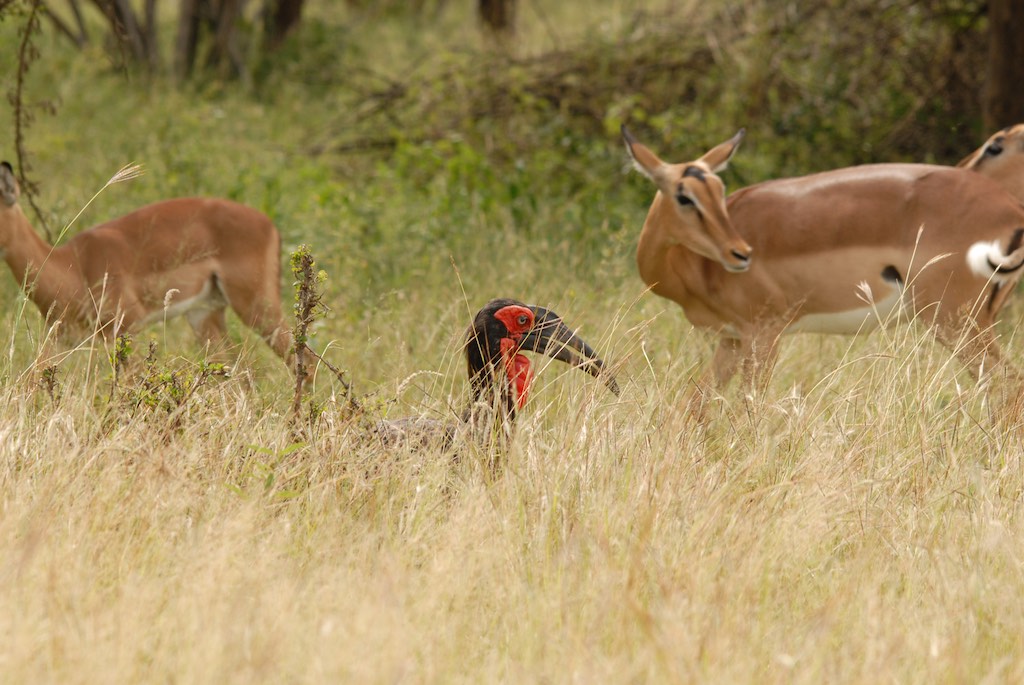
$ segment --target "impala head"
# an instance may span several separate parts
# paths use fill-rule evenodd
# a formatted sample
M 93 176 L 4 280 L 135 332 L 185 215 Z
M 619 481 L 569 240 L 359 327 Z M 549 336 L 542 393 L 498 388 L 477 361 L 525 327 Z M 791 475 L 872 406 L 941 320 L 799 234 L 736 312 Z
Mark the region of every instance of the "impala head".
M 622 132 L 626 148 L 637 170 L 653 181 L 666 200 L 671 202 L 678 220 L 665 229 L 671 232 L 669 239 L 707 258 L 718 262 L 730 272 L 742 272 L 749 269 L 752 249 L 734 229 L 726 209 L 724 184 L 715 173 L 725 168 L 745 135 L 743 128 L 730 139 L 716 146 L 695 161 L 678 164 L 666 164 L 622 126 Z
M 1024 203 L 1024 123 L 1006 128 L 994 134 L 979 148 L 958 163 L 958 167 L 976 171 L 993 179 Z
M 15 176 L 14 171 L 10 163 L 6 161 L 0 162 L 0 211 L 8 211 L 16 205 L 20 196 L 20 188 Z
M 10 231 L 7 223 L 12 212 L 19 212 L 17 204 L 20 194 L 20 190 L 11 165 L 4 160 L 0 165 L 0 252 L 6 249 Z
M 605 365 L 592 348 L 565 325 L 557 314 L 545 308 L 526 304 L 510 299 L 497 299 L 491 301 L 477 313 L 467 341 L 466 350 L 468 369 L 475 399 L 482 395 L 495 380 L 494 374 L 504 374 L 507 379 L 507 386 L 512 392 L 509 409 L 521 409 L 526 401 L 532 377 L 530 362 L 521 352 L 527 351 L 540 353 L 585 371 L 595 377 L 602 376 L 608 388 L 617 395 L 619 391 L 615 378 L 603 370 Z

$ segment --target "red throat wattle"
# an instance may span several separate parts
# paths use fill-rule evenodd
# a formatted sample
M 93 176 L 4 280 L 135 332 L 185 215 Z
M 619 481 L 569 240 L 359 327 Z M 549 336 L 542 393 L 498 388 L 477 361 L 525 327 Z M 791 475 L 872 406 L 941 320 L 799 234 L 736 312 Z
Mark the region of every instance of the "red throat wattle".
M 501 352 L 508 378 L 513 390 L 517 409 L 522 409 L 527 400 L 530 384 L 532 380 L 532 373 L 529 359 L 522 354 L 514 353 L 518 345 L 515 341 L 509 338 L 502 338 L 500 342 Z

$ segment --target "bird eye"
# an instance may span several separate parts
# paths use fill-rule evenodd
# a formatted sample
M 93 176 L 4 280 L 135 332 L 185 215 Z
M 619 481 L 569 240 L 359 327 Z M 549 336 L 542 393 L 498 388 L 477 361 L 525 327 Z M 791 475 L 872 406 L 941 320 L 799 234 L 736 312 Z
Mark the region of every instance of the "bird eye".
M 694 205 L 693 200 L 681 192 L 676 195 L 676 199 L 679 205 L 684 206 L 690 206 Z
M 517 317 L 516 321 L 519 326 L 526 326 L 529 321 L 528 315 L 522 314 Z

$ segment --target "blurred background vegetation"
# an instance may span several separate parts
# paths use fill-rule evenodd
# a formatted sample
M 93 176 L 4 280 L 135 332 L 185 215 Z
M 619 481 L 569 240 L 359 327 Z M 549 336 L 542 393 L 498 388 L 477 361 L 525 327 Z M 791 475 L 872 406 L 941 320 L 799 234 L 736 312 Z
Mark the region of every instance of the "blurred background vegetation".
M 110 67 L 152 83 L 172 78 L 178 83 L 234 80 L 254 99 L 274 106 L 285 83 L 317 98 L 328 92 L 346 104 L 351 117 L 337 120 L 332 138 L 311 149 L 314 154 L 393 150 L 400 144 L 468 137 L 487 140 L 487 152 L 500 161 L 567 136 L 586 139 L 614 135 L 619 121 L 628 118 L 638 128 L 645 124 L 669 143 L 699 122 L 741 120 L 765 143 L 780 138 L 786 173 L 800 173 L 813 158 L 834 165 L 875 160 L 880 151 L 919 160 L 923 152 L 941 160 L 957 155 L 977 138 L 982 120 L 987 128 L 1015 123 L 1022 117 L 1021 62 L 1016 58 L 1024 11 L 1010 0 L 831 0 L 736 2 L 633 2 L 561 3 L 554 9 L 536 0 L 451 0 L 312 2 L 296 0 L 6 0 L 5 19 L 40 32 L 60 36 L 87 55 L 100 51 Z
M 515 296 L 543 303 L 579 303 L 586 312 L 607 311 L 643 294 L 631 255 L 652 191 L 645 182 L 627 178 L 618 131 L 622 122 L 669 161 L 689 160 L 744 126 L 749 135 L 726 178 L 731 187 L 856 163 L 902 161 L 954 163 L 981 143 L 993 127 L 1024 121 L 1023 59 L 1005 59 L 1023 46 L 1024 16 L 1009 0 L 671 0 L 567 0 L 553 4 L 534 0 L 185 0 L 7 0 L 0 5 L 4 82 L 9 104 L 0 117 L 8 142 L 2 155 L 14 162 L 39 209 L 37 225 L 56 234 L 122 164 L 137 160 L 149 170 L 144 179 L 106 191 L 68 231 L 72 233 L 156 199 L 193 194 L 226 196 L 259 208 L 279 223 L 288 249 L 307 241 L 331 277 L 327 301 L 336 303 L 323 334 L 344 347 L 386 343 L 381 358 L 359 361 L 364 374 L 381 378 L 388 368 L 437 363 L 437 348 L 413 349 L 408 340 L 410 311 L 441 322 L 444 330 L 462 331 L 467 309 L 495 296 Z M 5 280 L 5 302 L 19 298 L 15 284 Z

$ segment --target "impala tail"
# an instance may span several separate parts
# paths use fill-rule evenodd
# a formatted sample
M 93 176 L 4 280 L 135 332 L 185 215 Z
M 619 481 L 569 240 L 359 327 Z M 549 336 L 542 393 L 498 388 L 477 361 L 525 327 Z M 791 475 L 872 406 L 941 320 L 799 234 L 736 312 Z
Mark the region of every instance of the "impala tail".
M 1019 271 L 1024 264 L 1024 228 L 1017 228 L 1013 233 L 1005 248 L 1001 246 L 999 241 L 980 241 L 972 244 L 967 253 L 967 262 L 972 271 L 981 278 L 989 279 L 998 284 L 1006 283 L 1017 279 L 1020 275 Z

